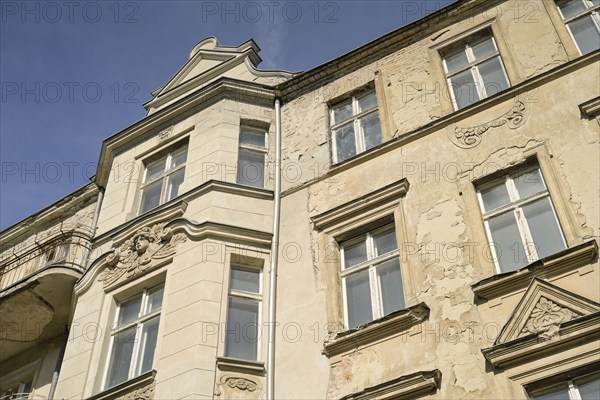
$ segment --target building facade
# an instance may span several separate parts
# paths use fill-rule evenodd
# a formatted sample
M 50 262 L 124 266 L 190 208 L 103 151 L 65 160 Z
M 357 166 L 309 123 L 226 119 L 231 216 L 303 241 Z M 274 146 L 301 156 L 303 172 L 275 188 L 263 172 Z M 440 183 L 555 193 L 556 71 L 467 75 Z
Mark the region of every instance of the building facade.
M 2 233 L 0 306 L 2 311 L 0 386 L 2 398 L 113 399 L 365 399 L 438 398 L 597 399 L 600 394 L 600 275 L 598 259 L 600 212 L 600 2 L 595 0 L 534 0 L 527 2 L 462 0 L 312 70 L 297 74 L 259 70 L 259 48 L 252 39 L 236 47 L 221 46 L 214 37 L 195 45 L 186 64 L 145 105 L 148 116 L 104 141 L 94 182 Z

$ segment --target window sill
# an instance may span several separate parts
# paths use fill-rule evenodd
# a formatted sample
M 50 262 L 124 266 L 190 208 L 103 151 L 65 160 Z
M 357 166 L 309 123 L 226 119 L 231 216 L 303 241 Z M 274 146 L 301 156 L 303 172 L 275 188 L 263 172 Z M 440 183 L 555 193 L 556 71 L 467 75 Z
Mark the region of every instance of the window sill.
M 393 379 L 387 382 L 371 387 L 366 388 L 360 392 L 355 393 L 342 397 L 341 400 L 358 400 L 404 398 L 408 396 L 412 397 L 428 394 L 435 390 L 439 389 L 441 380 L 441 372 L 437 369 L 430 371 L 423 371 Z
M 422 322 L 428 318 L 429 314 L 429 309 L 426 304 L 421 303 L 409 308 L 395 312 L 377 320 L 368 323 L 359 327 L 335 334 L 333 338 L 325 341 L 322 353 L 328 357 L 335 356 L 373 343 L 382 339 L 397 335 Z
M 498 274 L 484 279 L 471 286 L 473 291 L 477 297 L 487 300 L 491 300 L 527 287 L 534 277 L 545 278 L 550 278 L 584 265 L 590 263 L 598 253 L 598 246 L 595 240 L 591 240 L 578 245 L 564 250 L 536 261 L 521 269 L 505 273 Z
M 88 398 L 88 400 L 105 400 L 114 399 L 126 396 L 129 398 L 136 398 L 146 399 L 153 398 L 154 386 L 154 382 L 156 374 L 154 369 L 132 379 L 110 388 Z
M 266 370 L 263 362 L 252 361 L 246 360 L 227 357 L 217 357 L 217 361 L 216 364 L 218 369 L 222 371 L 229 371 L 259 376 L 263 376 Z

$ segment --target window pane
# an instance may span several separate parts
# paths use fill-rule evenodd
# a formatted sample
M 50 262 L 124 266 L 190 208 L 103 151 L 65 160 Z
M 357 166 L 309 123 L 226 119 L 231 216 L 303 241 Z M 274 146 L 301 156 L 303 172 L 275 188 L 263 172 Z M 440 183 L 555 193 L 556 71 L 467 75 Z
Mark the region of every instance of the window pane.
M 584 383 L 576 382 L 578 388 L 581 396 L 582 400 L 595 400 L 600 399 L 600 379 L 596 378 L 596 379 Z
M 348 268 L 354 265 L 358 264 L 367 260 L 367 254 L 366 243 L 363 239 L 362 241 L 353 245 L 348 246 L 344 245 L 344 267 Z
M 153 288 L 152 290 L 148 292 L 147 305 L 147 312 L 145 313 L 150 313 L 159 309 L 162 307 L 162 302 L 164 290 L 164 286 L 161 286 L 157 288 Z
M 168 176 L 167 192 L 167 196 L 166 201 L 169 201 L 178 196 L 180 187 L 184 180 L 185 168 L 183 168 Z
M 532 203 L 523 206 L 523 211 L 533 238 L 538 257 L 542 258 L 564 249 L 564 245 L 559 227 L 553 212 L 549 198 L 545 197 Z
M 257 271 L 252 271 L 241 269 L 236 268 L 232 268 L 231 271 L 230 285 L 230 289 L 238 290 L 243 291 L 255 293 L 260 293 L 260 273 Z
M 151 181 L 159 176 L 164 172 L 165 168 L 166 157 L 164 157 L 154 162 L 148 164 L 146 168 L 145 182 L 147 182 Z
M 577 19 L 568 24 L 582 54 L 586 54 L 591 52 L 600 48 L 600 34 L 593 21 L 592 16 L 588 14 L 585 17 Z
M 450 78 L 451 85 L 457 105 L 458 109 L 463 108 L 475 102 L 479 101 L 479 97 L 472 74 L 470 70 L 466 70 Z
M 378 112 L 375 112 L 362 118 L 360 121 L 362 132 L 364 136 L 364 139 L 366 150 L 370 149 L 382 143 L 382 137 L 380 121 Z
M 489 226 L 492 237 L 492 244 L 496 252 L 497 260 L 502 272 L 507 272 L 515 270 L 527 265 L 528 261 L 526 255 L 516 222 L 514 213 L 511 211 L 489 219 Z
M 132 357 L 133 349 L 135 341 L 136 326 L 127 330 L 118 333 L 114 335 L 113 349 L 108 374 L 107 389 L 127 380 Z
M 260 188 L 264 187 L 264 154 L 257 152 L 243 149 L 239 149 L 239 153 L 238 174 L 237 179 L 238 183 Z
M 476 60 L 482 59 L 495 53 L 496 49 L 493 41 L 491 36 L 490 36 L 472 45 L 472 49 Z
M 139 359 L 141 363 L 138 368 L 138 374 L 140 374 L 152 370 L 154 356 L 158 334 L 159 318 L 154 318 L 143 324 L 140 348 L 140 355 Z
M 544 191 L 545 187 L 539 169 L 531 172 L 514 177 L 514 182 L 521 199 L 531 195 Z
M 582 0 L 569 0 L 567 1 L 562 1 L 558 2 L 559 7 L 562 14 L 564 18 L 568 18 L 580 12 L 585 10 L 586 8 Z
M 370 92 L 370 93 L 358 99 L 359 111 L 359 112 L 363 112 L 377 107 L 377 100 L 375 92 Z
M 451 73 L 469 64 L 466 54 L 464 49 L 458 52 L 444 57 L 446 64 L 448 73 Z
M 382 264 L 377 267 L 377 273 L 379 284 L 384 316 L 395 311 L 405 308 L 404 297 L 399 259 L 394 259 Z
M 141 210 L 141 214 L 156 207 L 160 205 L 160 200 L 162 185 L 162 179 L 156 182 L 149 185 L 143 189 L 142 201 Z
M 265 147 L 265 134 L 263 133 L 251 131 L 242 131 L 240 137 L 240 144 L 259 146 L 257 147 Z
M 340 162 L 352 157 L 356 155 L 356 147 L 354 131 L 354 125 L 350 123 L 339 129 L 334 132 L 336 142 L 337 156 L 337 161 Z
M 346 120 L 352 116 L 352 105 L 351 101 L 349 101 L 345 103 L 337 106 L 333 108 L 333 116 L 334 122 L 333 120 L 334 125 L 342 122 Z
M 170 169 L 173 169 L 184 164 L 186 164 L 185 163 L 187 159 L 187 146 L 182 149 L 175 151 L 172 155 L 171 164 Z
M 508 82 L 501 65 L 500 59 L 499 57 L 495 57 L 478 65 L 478 68 L 483 80 L 486 94 L 488 97 L 492 96 L 509 87 Z
M 225 356 L 230 357 L 249 360 L 256 360 L 257 356 L 258 326 L 258 307 L 259 303 L 257 301 L 243 300 L 233 297 L 229 297 L 225 351 Z
M 353 274 L 345 278 L 347 303 L 348 321 L 348 328 L 351 329 L 357 327 L 373 320 L 370 289 L 369 282 L 369 270 L 363 270 L 363 271 Z
M 563 384 L 547 390 L 543 391 L 542 390 L 540 394 L 536 394 L 532 396 L 532 400 L 569 400 L 568 387 L 566 383 Z
M 505 183 L 501 184 L 481 191 L 481 195 L 485 211 L 489 211 L 505 205 L 510 203 L 510 199 Z
M 138 318 L 142 299 L 141 295 L 133 299 L 126 302 L 120 304 L 118 326 L 121 326 L 130 322 Z
M 398 248 L 396 238 L 395 230 L 393 230 L 388 232 L 382 233 L 374 237 L 375 257 L 395 250 Z

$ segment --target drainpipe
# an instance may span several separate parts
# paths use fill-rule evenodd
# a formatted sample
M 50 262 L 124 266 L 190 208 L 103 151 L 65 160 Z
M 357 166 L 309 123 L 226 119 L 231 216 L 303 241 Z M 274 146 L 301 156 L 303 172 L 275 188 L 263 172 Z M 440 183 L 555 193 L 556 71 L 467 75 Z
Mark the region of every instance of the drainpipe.
M 67 326 L 64 336 L 52 376 L 51 385 L 49 391 L 48 399 L 53 400 L 56 390 L 60 371 L 69 336 L 69 330 Z M 91 226 L 91 234 L 90 241 L 95 235 L 99 214 L 103 199 L 104 194 L 104 190 L 100 185 L 94 214 Z M 82 264 L 84 272 L 86 271 L 90 263 L 89 257 L 91 253 L 91 247 L 82 253 Z
M 281 196 L 281 106 L 280 99 L 275 99 L 275 122 L 276 126 L 275 143 L 275 180 L 274 203 L 273 228 L 269 277 L 268 329 L 268 346 L 267 373 L 267 387 L 266 400 L 274 400 L 275 341 L 276 331 L 275 327 L 276 317 L 276 300 L 277 278 L 278 255 L 279 243 L 280 210 Z

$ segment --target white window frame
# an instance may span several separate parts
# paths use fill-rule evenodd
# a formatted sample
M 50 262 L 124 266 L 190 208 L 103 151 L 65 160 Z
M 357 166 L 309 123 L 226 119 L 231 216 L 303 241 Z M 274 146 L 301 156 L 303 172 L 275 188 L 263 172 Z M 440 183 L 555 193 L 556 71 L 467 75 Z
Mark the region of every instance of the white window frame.
M 337 160 L 337 148 L 336 131 L 341 128 L 347 125 L 353 124 L 356 148 L 354 157 L 366 151 L 365 135 L 363 134 L 360 121 L 371 114 L 378 113 L 381 131 L 383 128 L 381 125 L 381 116 L 379 113 L 379 103 L 377 97 L 376 89 L 372 89 L 365 92 L 353 96 L 349 99 L 339 102 L 330 107 L 330 120 L 333 123 L 330 128 L 331 132 L 334 163 L 338 163 L 347 160 L 353 157 L 342 160 Z M 335 121 L 334 110 L 347 104 L 351 102 L 352 108 L 352 116 L 340 122 Z M 365 111 L 359 112 L 359 100 L 370 95 L 374 95 L 376 102 L 376 106 Z
M 158 206 L 162 205 L 168 201 L 168 182 L 169 178 L 181 170 L 186 168 L 187 162 L 188 142 L 172 147 L 165 156 L 164 152 L 158 157 L 152 157 L 144 163 L 144 171 L 142 183 L 140 187 L 140 202 L 138 211 L 138 215 L 142 214 L 153 209 L 142 210 L 144 198 L 144 193 L 146 188 L 157 182 L 162 180 L 160 198 Z M 151 181 L 147 181 L 147 175 L 149 166 L 166 158 L 165 167 L 162 173 Z M 177 167 L 172 169 L 173 154 L 186 152 L 186 161 Z M 185 170 L 184 172 L 184 182 L 185 180 Z M 180 195 L 180 193 L 178 193 L 176 197 Z
M 569 400 L 582 400 L 578 387 L 574 381 L 583 380 L 589 377 L 595 376 L 597 379 L 600 378 L 600 373 L 595 372 L 593 373 L 587 374 L 576 378 L 567 380 L 566 382 L 568 386 L 568 392 Z M 542 390 L 538 389 L 532 393 L 527 393 L 529 399 L 535 399 L 535 392 L 539 392 Z M 547 385 L 551 387 L 553 386 L 558 386 L 566 381 L 561 382 L 557 382 L 555 385 L 551 384 Z M 542 394 L 552 394 L 552 391 L 548 391 Z
M 371 298 L 371 302 L 373 321 L 385 316 L 383 309 L 381 290 L 379 279 L 377 279 L 377 267 L 386 262 L 398 257 L 400 274 L 402 285 L 404 285 L 404 280 L 402 274 L 402 268 L 399 257 L 400 253 L 397 239 L 397 249 L 379 256 L 375 257 L 375 250 L 373 237 L 383 233 L 392 232 L 396 235 L 395 224 L 391 223 L 371 230 L 355 238 L 345 241 L 340 245 L 342 286 L 344 307 L 344 322 L 346 329 L 349 329 L 349 322 L 348 307 L 346 283 L 345 279 L 349 276 L 365 270 L 369 270 L 369 283 Z M 367 256 L 367 260 L 345 269 L 345 248 L 366 241 Z M 406 298 L 404 298 L 405 305 L 406 307 Z
M 541 170 L 538 166 L 533 166 L 511 173 L 507 173 L 503 177 L 481 185 L 477 186 L 477 195 L 482 215 L 491 254 L 496 267 L 497 273 L 502 273 L 493 240 L 492 234 L 489 224 L 489 219 L 493 217 L 511 210 L 514 213 L 515 219 L 528 263 L 531 263 L 539 259 L 533 238 L 526 219 L 521 207 L 543 198 L 549 198 L 552 213 L 558 226 L 562 241 L 566 249 L 567 245 L 566 240 L 546 183 Z M 520 197 L 513 179 L 538 170 L 543 183 L 545 190 L 523 198 Z M 481 192 L 487 189 L 505 184 L 510 199 L 510 203 L 492 210 L 486 212 L 484 206 L 483 200 Z
M 236 179 L 236 183 L 251 186 L 241 182 L 239 178 L 241 173 L 239 160 L 240 158 L 240 153 L 243 151 L 262 154 L 263 160 L 263 182 L 258 188 L 265 188 L 266 172 L 266 158 L 268 151 L 267 145 L 268 143 L 268 132 L 263 129 L 253 127 L 249 127 L 244 125 L 240 129 L 239 141 L 238 154 L 238 159 Z M 265 140 L 265 146 L 258 146 L 250 144 L 242 143 L 242 133 L 245 132 L 254 133 L 263 135 Z M 256 185 L 251 187 L 257 187 Z
M 43 251 L 40 261 L 39 268 L 41 268 L 57 263 L 62 262 L 66 260 L 68 256 L 69 246 L 69 242 L 60 242 L 60 243 L 50 246 Z M 52 258 L 48 257 L 52 254 Z
M 22 400 L 29 399 L 33 391 L 33 377 L 27 378 L 27 380 L 23 379 L 19 381 L 17 388 L 17 392 L 14 392 L 9 395 L 10 388 L 3 390 L 0 394 L 0 400 Z M 29 392 L 25 392 L 25 388 L 29 385 Z
M 460 52 L 464 52 L 468 61 L 468 65 L 449 73 L 446 59 L 447 56 L 459 53 L 457 50 L 444 54 L 444 49 L 442 49 L 442 61 L 449 91 L 455 111 L 459 110 L 458 103 L 453 89 L 452 78 L 453 77 L 465 71 L 470 70 L 473 78 L 479 99 L 478 101 L 473 101 L 470 105 L 489 97 L 485 88 L 485 83 L 479 71 L 479 65 L 494 58 L 498 58 L 505 78 L 509 87 L 512 86 L 495 38 L 491 31 L 488 28 L 488 34 L 484 36 L 475 39 L 471 36 L 459 42 L 464 44 Z M 491 38 L 495 49 L 494 53 L 476 61 L 472 48 L 473 45 L 478 43 L 487 39 L 488 37 Z M 481 34 L 481 31 L 474 34 L 475 35 Z
M 263 293 L 263 272 L 262 268 L 253 267 L 240 264 L 233 264 L 230 268 L 229 286 L 227 300 L 226 318 L 229 319 L 229 309 L 230 299 L 233 297 L 239 300 L 246 301 L 253 301 L 258 303 L 257 328 L 257 341 L 254 343 L 256 351 L 256 359 L 251 361 L 258 361 L 261 357 L 260 348 L 261 350 L 261 327 L 262 315 Z M 231 286 L 232 281 L 231 272 L 234 269 L 246 271 L 254 273 L 258 273 L 259 285 L 258 292 L 256 293 L 232 289 Z M 227 347 L 227 339 L 224 342 L 224 353 L 225 357 L 231 357 L 227 355 L 228 350 Z M 243 327 L 241 333 L 243 335 Z M 226 326 L 229 321 L 226 321 Z
M 102 382 L 102 388 L 105 390 L 112 388 L 107 386 L 110 371 L 115 339 L 120 333 L 136 326 L 131 362 L 130 361 L 128 376 L 125 382 L 139 376 L 142 363 L 143 356 L 140 352 L 140 348 L 144 324 L 153 319 L 158 318 L 158 329 L 160 329 L 160 318 L 162 310 L 162 306 L 158 309 L 146 314 L 142 314 L 146 310 L 149 293 L 162 287 L 163 291 L 163 302 L 164 300 L 164 282 L 156 285 L 146 288 L 118 303 L 113 326 L 110 332 L 111 337 L 108 352 L 108 356 Z M 118 325 L 122 305 L 141 295 L 142 297 L 139 314 L 137 318 L 121 326 Z M 156 349 L 154 353 L 156 355 Z
M 600 3 L 595 5 L 589 0 L 578 0 L 583 3 L 586 9 L 572 16 L 565 18 L 559 6 L 560 3 L 565 3 L 568 1 L 560 0 L 555 0 L 555 4 L 562 19 L 580 55 L 583 54 L 577 41 L 571 30 L 570 23 L 587 15 L 591 15 L 596 30 L 600 33 Z

